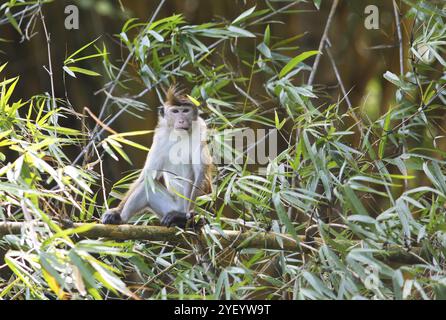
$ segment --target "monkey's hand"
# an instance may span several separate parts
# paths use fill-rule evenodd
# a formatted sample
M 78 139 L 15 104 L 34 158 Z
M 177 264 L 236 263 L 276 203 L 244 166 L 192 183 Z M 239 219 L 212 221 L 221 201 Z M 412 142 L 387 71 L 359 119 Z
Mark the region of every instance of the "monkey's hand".
M 120 214 L 120 210 L 117 208 L 113 208 L 115 209 L 110 209 L 106 211 L 102 217 L 102 223 L 105 224 L 121 224 L 122 222 Z
M 184 229 L 186 225 L 187 221 L 187 218 L 185 212 L 172 211 L 168 213 L 161 219 L 161 224 L 166 226 L 169 227 L 173 226 L 177 226 Z

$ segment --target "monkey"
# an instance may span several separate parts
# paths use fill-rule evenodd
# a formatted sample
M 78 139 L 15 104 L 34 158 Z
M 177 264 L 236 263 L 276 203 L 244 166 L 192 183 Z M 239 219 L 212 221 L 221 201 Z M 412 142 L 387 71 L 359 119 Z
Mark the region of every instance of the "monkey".
M 207 126 L 204 120 L 198 113 L 198 107 L 186 96 L 177 91 L 176 87 L 171 86 L 167 91 L 165 100 L 159 108 L 158 123 L 154 133 L 153 142 L 146 159 L 145 164 L 139 176 L 129 189 L 117 207 L 107 210 L 102 217 L 102 224 L 119 224 L 126 223 L 131 217 L 148 209 L 158 216 L 162 225 L 184 227 L 189 219 L 193 218 L 193 208 L 197 197 L 211 192 L 212 187 L 211 180 L 212 163 L 206 139 L 207 131 Z

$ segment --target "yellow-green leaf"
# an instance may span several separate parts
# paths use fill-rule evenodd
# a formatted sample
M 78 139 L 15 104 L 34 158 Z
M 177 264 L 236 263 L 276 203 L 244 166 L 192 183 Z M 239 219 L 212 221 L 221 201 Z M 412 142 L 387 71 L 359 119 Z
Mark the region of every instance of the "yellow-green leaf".
M 287 74 L 297 65 L 301 62 L 305 60 L 310 57 L 319 53 L 319 51 L 307 51 L 297 56 L 288 62 L 282 69 L 279 74 L 279 78 L 281 78 L 285 76 Z

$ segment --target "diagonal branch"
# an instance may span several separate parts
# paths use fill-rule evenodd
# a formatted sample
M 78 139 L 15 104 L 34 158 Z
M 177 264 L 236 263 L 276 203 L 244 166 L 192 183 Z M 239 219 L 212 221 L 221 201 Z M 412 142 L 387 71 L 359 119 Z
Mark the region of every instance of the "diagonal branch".
M 404 74 L 404 59 L 403 42 L 403 38 L 401 28 L 400 13 L 397 5 L 395 0 L 393 0 L 393 5 L 394 11 L 395 21 L 397 32 L 399 49 L 400 67 L 400 75 L 403 76 Z
M 55 95 L 54 78 L 52 66 L 51 52 L 51 48 L 50 41 L 51 43 L 50 35 L 48 32 L 45 21 L 45 18 L 42 11 L 42 7 L 40 3 L 39 6 L 39 13 L 44 31 L 45 36 L 47 44 L 48 65 L 48 69 L 44 68 L 48 73 L 50 77 L 51 95 L 51 106 L 53 110 L 56 109 Z
M 400 74 L 401 79 L 404 75 L 404 60 L 403 43 L 403 39 L 401 29 L 400 13 L 397 4 L 395 0 L 393 0 L 393 5 L 395 21 L 397 31 L 399 50 L 399 56 Z M 402 151 L 404 155 L 406 153 L 408 148 L 406 139 L 404 135 L 402 137 Z M 406 120 L 406 117 L 405 116 L 402 120 L 402 126 L 404 132 L 406 128 L 405 122 Z M 409 185 L 408 180 L 406 177 L 404 180 L 404 185 L 406 190 L 407 190 Z
M 339 2 L 339 0 L 334 0 L 329 14 L 321 40 L 319 46 L 318 50 L 319 52 L 317 55 L 310 74 L 308 82 L 308 85 L 312 86 L 319 65 L 320 59 L 328 37 L 328 33 L 335 13 L 337 7 Z

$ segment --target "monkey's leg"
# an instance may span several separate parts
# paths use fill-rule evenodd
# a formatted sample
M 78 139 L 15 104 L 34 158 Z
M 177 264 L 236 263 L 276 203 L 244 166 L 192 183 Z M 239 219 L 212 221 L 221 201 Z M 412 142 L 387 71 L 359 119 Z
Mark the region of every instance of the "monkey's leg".
M 122 222 L 120 215 L 120 211 L 121 211 L 119 207 L 111 209 L 110 209 L 106 211 L 103 215 L 101 220 L 103 224 L 121 224 Z
M 170 194 L 163 185 L 156 181 L 154 181 L 154 188 L 143 183 L 142 183 L 137 187 L 124 206 L 121 213 L 121 218 L 124 222 L 128 221 L 131 217 L 145 209 L 149 209 L 159 216 L 161 218 L 171 211 L 176 211 L 178 208 L 176 201 Z
M 172 211 L 168 213 L 161 219 L 161 224 L 164 225 L 168 227 L 173 226 L 177 226 L 181 228 L 185 228 L 188 219 L 185 212 L 179 211 Z
M 132 217 L 145 209 L 148 209 L 156 214 L 160 219 L 162 224 L 168 226 L 176 225 L 182 227 L 184 227 L 187 221 L 186 214 L 181 208 L 181 207 L 174 198 L 163 185 L 156 181 L 155 182 L 154 190 L 149 186 L 144 183 L 139 184 L 134 190 L 124 205 L 119 215 L 115 220 L 118 220 L 118 223 L 125 223 Z M 105 216 L 103 220 L 105 224 L 107 222 Z

